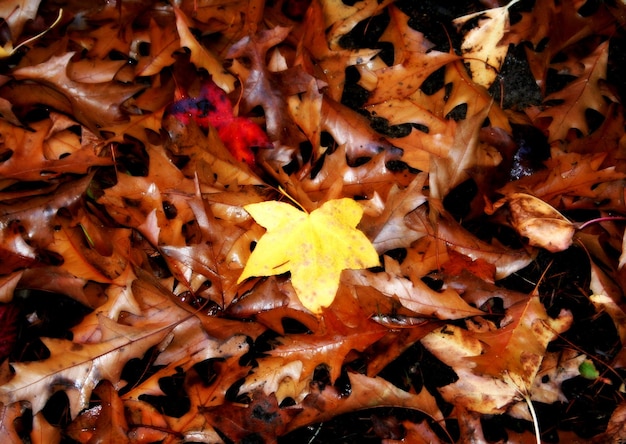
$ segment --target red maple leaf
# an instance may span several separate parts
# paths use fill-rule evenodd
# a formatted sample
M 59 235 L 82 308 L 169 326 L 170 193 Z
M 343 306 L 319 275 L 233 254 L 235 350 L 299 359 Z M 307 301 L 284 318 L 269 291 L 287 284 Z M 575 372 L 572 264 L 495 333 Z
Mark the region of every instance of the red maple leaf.
M 177 100 L 169 106 L 168 112 L 185 124 L 193 120 L 203 129 L 211 127 L 217 129 L 219 137 L 230 152 L 239 161 L 244 161 L 252 166 L 256 163 L 253 148 L 269 148 L 273 147 L 267 135 L 258 125 L 248 118 L 235 116 L 232 105 L 225 92 L 210 79 L 203 83 L 199 95 L 195 97 L 188 96 L 186 92 L 178 89 L 176 94 Z

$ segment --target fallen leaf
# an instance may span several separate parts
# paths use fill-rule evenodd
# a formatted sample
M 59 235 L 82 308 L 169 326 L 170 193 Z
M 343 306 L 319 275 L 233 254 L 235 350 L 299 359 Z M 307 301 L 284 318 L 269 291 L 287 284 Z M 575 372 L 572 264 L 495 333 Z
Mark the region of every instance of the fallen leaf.
M 308 395 L 313 378 L 315 369 L 322 365 L 328 369 L 331 384 L 335 383 L 341 373 L 345 359 L 352 350 L 362 352 L 386 334 L 386 328 L 370 319 L 357 307 L 363 316 L 357 325 L 347 326 L 341 322 L 333 311 L 327 309 L 324 313 L 323 324 L 318 332 L 311 334 L 291 335 L 277 339 L 278 344 L 263 357 L 258 360 L 258 366 L 240 388 L 240 393 L 251 392 L 260 388 L 267 394 L 275 393 L 281 403 L 286 396 L 300 402 Z
M 345 198 L 327 202 L 309 214 L 303 212 L 286 203 L 272 201 L 248 205 L 244 207 L 258 223 L 268 230 L 258 242 L 237 282 L 241 282 L 250 276 L 267 276 L 280 274 L 290 271 L 293 285 L 300 300 L 307 309 L 317 313 L 332 303 L 338 287 L 341 271 L 345 269 L 358 269 L 376 266 L 379 262 L 377 252 L 364 234 L 355 228 L 361 218 L 363 211 L 360 205 L 351 199 Z
M 397 298 L 403 306 L 420 315 L 435 317 L 439 319 L 459 319 L 484 314 L 481 310 L 475 308 L 466 303 L 455 290 L 450 288 L 439 291 L 433 290 L 420 280 L 412 281 L 402 277 L 383 272 L 375 273 L 365 270 L 356 270 L 346 274 L 345 283 L 357 286 L 356 290 L 357 294 L 375 291 L 379 292 L 390 298 Z
M 30 20 L 35 19 L 40 4 L 40 0 L 31 1 L 29 0 L 23 0 L 16 2 L 3 2 L 0 6 L 0 16 L 10 29 L 12 41 L 16 42 L 21 35 L 25 24 Z
M 243 87 L 241 98 L 239 105 L 240 113 L 247 113 L 257 106 L 263 107 L 266 130 L 270 140 L 288 147 L 295 145 L 304 140 L 304 135 L 296 124 L 288 111 L 289 107 L 288 100 L 289 96 L 305 92 L 313 78 L 299 66 L 273 71 L 267 67 L 265 61 L 270 50 L 283 42 L 291 30 L 286 27 L 277 26 L 272 29 L 263 30 L 253 35 L 247 36 L 232 45 L 226 54 L 227 58 L 243 62 L 234 64 L 232 68 L 242 79 Z
M 128 438 L 129 427 L 125 415 L 124 406 L 115 387 L 108 381 L 103 381 L 94 389 L 93 394 L 98 397 L 99 403 L 95 406 L 81 413 L 68 429 L 68 435 L 74 439 L 80 440 L 84 442 L 100 440 L 100 442 L 122 442 Z
M 265 149 L 273 147 L 264 131 L 250 119 L 234 116 L 232 105 L 224 91 L 209 79 L 202 84 L 201 89 L 197 97 L 189 97 L 185 91 L 179 93 L 182 97 L 168 107 L 168 112 L 187 126 L 192 119 L 202 128 L 208 131 L 212 127 L 216 129 L 221 140 L 237 161 L 244 161 L 251 166 L 255 166 L 255 155 L 252 149 L 265 148 Z
M 20 68 L 13 73 L 16 79 L 39 82 L 46 86 L 53 88 L 56 92 L 61 93 L 71 106 L 74 117 L 95 132 L 101 127 L 120 122 L 126 118 L 120 107 L 122 103 L 145 87 L 138 85 L 126 85 L 114 82 L 107 82 L 95 84 L 77 82 L 68 78 L 67 67 L 75 53 L 69 52 L 61 56 L 53 56 L 47 61 L 38 65 Z
M 492 331 L 471 333 L 456 326 L 448 325 L 434 331 L 422 339 L 422 344 L 440 359 L 453 367 L 459 379 L 455 382 L 439 389 L 445 399 L 452 400 L 470 410 L 487 414 L 503 413 L 514 404 L 522 400 L 524 395 L 530 394 L 532 385 L 540 368 L 548 343 L 554 339 L 555 333 L 564 331 L 572 324 L 572 314 L 563 312 L 558 319 L 549 319 L 543 306 L 535 296 L 528 299 L 512 306 L 507 312 L 512 322 Z
M 88 344 L 73 343 L 65 339 L 45 338 L 44 343 L 52 355 L 46 360 L 12 364 L 16 375 L 8 382 L 0 386 L 0 401 L 6 405 L 19 401 L 29 401 L 34 414 L 42 410 L 48 400 L 56 391 L 66 389 L 70 404 L 70 414 L 73 418 L 82 410 L 87 407 L 91 393 L 98 383 L 104 379 L 118 382 L 124 364 L 129 358 L 142 356 L 148 348 L 157 344 L 166 336 L 169 330 L 160 325 L 153 325 L 153 328 L 134 328 L 117 324 L 101 316 L 100 321 L 104 328 L 114 328 L 118 334 L 100 343 Z
M 397 55 L 392 66 L 375 69 L 373 73 L 377 79 L 375 88 L 367 101 L 367 105 L 380 104 L 393 99 L 405 98 L 416 92 L 428 76 L 443 66 L 459 58 L 456 54 L 441 52 L 433 49 L 434 45 L 425 38 L 424 34 L 414 29 L 409 25 L 410 17 L 393 5 L 388 8 L 392 22 L 380 40 L 392 42 Z
M 166 67 L 171 65 L 176 61 L 172 54 L 180 48 L 180 41 L 177 35 L 171 27 L 160 27 L 152 18 L 149 27 L 149 32 L 150 54 L 146 57 L 140 58 L 136 70 L 136 75 L 141 76 L 150 76 L 156 74 Z
M 502 41 L 509 27 L 509 8 L 520 0 L 514 0 L 505 6 L 463 16 L 452 21 L 458 31 L 471 20 L 478 20 L 478 24 L 467 32 L 464 36 L 461 49 L 475 82 L 487 88 L 495 81 L 508 51 L 508 43 L 503 45 Z
M 380 377 L 370 377 L 349 371 L 348 376 L 352 390 L 350 396 L 343 396 L 334 386 L 327 386 L 322 390 L 311 393 L 304 401 L 302 405 L 302 411 L 290 422 L 287 430 L 291 430 L 308 425 L 325 421 L 331 417 L 325 412 L 332 411 L 340 413 L 375 407 L 395 406 L 413 409 L 423 412 L 435 421 L 444 420 L 434 398 L 426 389 L 417 394 L 408 392 L 401 389 Z
M 334 41 L 340 36 L 316 32 L 316 29 L 326 29 L 332 24 L 333 14 L 340 12 L 318 0 L 312 0 L 302 24 L 302 44 L 303 50 L 301 56 L 305 61 L 307 65 L 311 65 L 311 71 L 316 70 L 313 66 L 319 66 L 319 72 L 315 73 L 316 77 L 323 79 L 329 86 L 328 95 L 332 100 L 339 101 L 345 84 L 345 67 L 369 61 L 380 51 L 376 49 L 344 49 Z M 349 6 L 343 4 L 340 6 L 350 8 Z
M 528 193 L 559 209 L 561 203 L 567 195 L 575 198 L 588 197 L 595 201 L 598 191 L 602 188 L 598 184 L 621 180 L 626 178 L 626 174 L 617 170 L 614 166 L 602 167 L 606 157 L 606 152 L 597 152 L 586 154 L 567 152 L 554 148 L 549 159 L 545 162 L 546 168 L 526 177 L 508 183 L 497 192 L 506 195 L 516 192 Z
M 55 178 L 65 173 L 86 174 L 91 166 L 104 165 L 110 165 L 113 161 L 108 157 L 100 156 L 97 147 L 90 146 L 74 135 L 55 149 L 50 149 L 50 143 L 54 144 L 54 120 L 46 119 L 33 124 L 31 130 L 16 126 L 0 119 L 0 149 L 6 158 L 0 165 L 0 185 L 8 180 L 14 180 L 37 181 L 43 178 Z M 63 132 L 67 135 L 71 133 Z
M 427 199 L 424 193 L 426 175 L 422 173 L 417 175 L 407 187 L 402 188 L 396 185 L 389 192 L 382 212 L 374 217 L 365 216 L 363 225 L 367 227 L 364 231 L 368 236 L 379 253 L 396 248 L 408 246 L 415 240 L 422 236 L 422 233 L 410 229 L 406 224 L 405 216 L 416 208 L 425 203 Z
M 530 390 L 532 400 L 548 404 L 556 402 L 567 402 L 567 398 L 563 392 L 562 383 L 567 380 L 580 375 L 579 367 L 586 360 L 586 355 L 573 350 L 564 350 L 561 352 L 547 352 L 544 358 Z
M 512 226 L 517 230 L 520 235 L 528 239 L 529 244 L 540 247 L 552 252 L 564 251 L 571 246 L 575 229 L 573 224 L 554 208 L 543 201 L 531 195 L 523 193 L 513 193 L 506 197 L 511 215 Z
M 534 116 L 534 120 L 538 126 L 546 127 L 548 135 L 550 141 L 567 140 L 570 129 L 575 129 L 586 135 L 590 132 L 586 115 L 588 109 L 594 110 L 605 116 L 610 102 L 618 99 L 605 87 L 609 47 L 609 42 L 607 41 L 596 47 L 594 51 L 583 59 L 577 58 L 574 70 L 580 65 L 584 68 L 582 72 L 577 72 L 570 69 L 563 69 L 564 72 L 577 77 L 574 81 L 570 82 L 562 89 L 547 96 L 544 101 L 547 105 L 545 110 Z
M 0 364 L 9 356 L 12 351 L 17 339 L 17 327 L 18 329 L 17 321 L 20 314 L 20 310 L 18 306 L 11 302 L 7 303 L 0 303 Z
M 491 147 L 480 143 L 478 138 L 480 129 L 490 111 L 491 106 L 488 106 L 476 114 L 468 117 L 457 124 L 452 145 L 447 152 L 440 156 L 432 155 L 430 168 L 429 183 L 434 198 L 443 200 L 448 193 L 462 182 L 472 177 L 477 177 L 482 171 L 493 171 L 502 159 L 500 153 Z
M 626 405 L 623 401 L 612 414 L 605 433 L 598 437 L 598 442 L 618 442 L 626 439 Z
M 220 406 L 204 409 L 204 413 L 216 427 L 226 435 L 233 442 L 244 442 L 252 436 L 265 442 L 273 440 L 284 433 L 291 419 L 299 414 L 299 408 L 281 408 L 273 394 L 269 396 L 253 396 L 251 402 L 245 406 L 240 403 L 226 402 Z
M 176 25 L 180 40 L 180 45 L 188 48 L 191 52 L 191 62 L 195 64 L 197 68 L 204 68 L 210 73 L 218 86 L 227 92 L 233 91 L 235 79 L 230 73 L 223 68 L 222 63 L 217 56 L 213 54 L 211 50 L 206 48 L 198 42 L 189 28 L 190 24 L 190 20 L 178 7 L 174 7 L 174 11 L 176 18 Z
M 516 250 L 500 245 L 496 242 L 492 244 L 475 237 L 468 232 L 445 211 L 437 210 L 434 225 L 430 219 L 430 215 L 426 206 L 422 205 L 406 216 L 406 223 L 414 230 L 422 231 L 435 240 L 441 240 L 451 249 L 474 260 L 480 259 L 495 266 L 496 270 L 495 276 L 496 280 L 506 276 L 527 266 L 532 260 L 532 256 L 524 250 Z

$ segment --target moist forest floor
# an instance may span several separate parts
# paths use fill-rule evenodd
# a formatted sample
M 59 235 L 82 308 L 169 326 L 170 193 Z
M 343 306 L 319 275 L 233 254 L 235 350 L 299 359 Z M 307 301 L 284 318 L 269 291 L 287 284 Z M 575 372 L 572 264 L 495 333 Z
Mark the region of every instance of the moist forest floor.
M 32 1 L 7 0 L 0 3 L 0 440 L 4 443 L 292 443 L 626 443 L 626 195 L 626 143 L 623 102 L 626 97 L 626 7 L 622 1 L 548 0 L 491 1 L 329 0 Z

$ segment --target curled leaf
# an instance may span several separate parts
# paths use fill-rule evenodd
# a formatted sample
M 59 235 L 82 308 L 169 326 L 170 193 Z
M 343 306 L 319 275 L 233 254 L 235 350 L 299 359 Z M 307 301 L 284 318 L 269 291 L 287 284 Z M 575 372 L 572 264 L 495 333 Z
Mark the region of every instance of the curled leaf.
M 512 224 L 519 234 L 527 238 L 530 245 L 541 247 L 551 252 L 565 251 L 571 245 L 575 229 L 572 223 L 559 212 L 547 203 L 531 195 L 523 193 L 515 193 L 507 197 L 512 218 Z

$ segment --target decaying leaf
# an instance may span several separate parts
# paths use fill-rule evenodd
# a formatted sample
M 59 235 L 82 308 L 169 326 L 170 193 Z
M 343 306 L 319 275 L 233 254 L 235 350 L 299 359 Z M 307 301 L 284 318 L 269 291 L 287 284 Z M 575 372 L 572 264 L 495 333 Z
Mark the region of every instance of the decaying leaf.
M 109 339 L 99 343 L 89 344 L 72 343 L 66 340 L 49 338 L 43 341 L 52 355 L 47 360 L 13 364 L 16 374 L 10 381 L 0 386 L 0 401 L 6 405 L 18 401 L 28 401 L 34 413 L 39 412 L 48 400 L 56 391 L 65 390 L 70 403 L 70 412 L 73 418 L 87 406 L 92 391 L 101 380 L 118 381 L 124 364 L 129 358 L 142 356 L 148 348 L 157 344 L 167 336 L 168 330 L 161 325 L 139 329 L 123 326 L 101 316 L 100 321 L 101 327 L 109 331 Z
M 531 195 L 523 193 L 513 193 L 506 197 L 511 215 L 512 225 L 521 235 L 528 239 L 530 245 L 541 247 L 553 252 L 562 251 L 568 248 L 572 243 L 575 228 L 573 224 L 555 209 L 541 200 Z
M 623 439 L 623 371 L 626 366 L 624 188 L 626 166 L 621 51 L 625 37 L 623 8 L 610 2 L 572 1 L 454 3 L 320 0 L 215 0 L 64 2 L 0 1 L 0 292 L 0 437 L 11 442 L 259 442 L 322 442 L 336 436 L 376 437 L 383 442 L 610 442 Z
M 61 94 L 69 104 L 74 117 L 95 132 L 101 127 L 117 123 L 126 117 L 120 109 L 122 103 L 144 88 L 139 85 L 126 85 L 113 82 L 106 82 L 95 84 L 79 82 L 70 79 L 67 74 L 67 67 L 75 53 L 69 52 L 61 56 L 53 56 L 47 61 L 38 65 L 19 69 L 14 72 L 15 77 L 20 80 L 39 82 Z
M 502 413 L 529 393 L 542 361 L 547 344 L 554 338 L 555 332 L 565 331 L 572 323 L 572 314 L 563 312 L 558 319 L 549 319 L 543 306 L 536 297 L 530 297 L 525 301 L 519 302 L 508 309 L 511 323 L 491 331 L 473 334 L 459 327 L 447 325 L 426 336 L 422 342 L 428 350 L 453 367 L 459 378 L 456 382 L 439 389 L 444 397 L 462 405 L 470 410 L 488 414 Z
M 174 8 L 174 12 L 176 16 L 176 25 L 179 36 L 180 36 L 181 46 L 187 47 L 191 52 L 191 60 L 197 67 L 206 69 L 213 77 L 218 86 L 228 92 L 233 91 L 235 78 L 231 74 L 224 70 L 219 59 L 209 50 L 200 44 L 189 29 L 189 20 L 183 12 L 179 8 Z
M 398 299 L 403 306 L 418 314 L 425 316 L 431 316 L 441 319 L 458 319 L 482 314 L 482 312 L 466 303 L 457 292 L 449 288 L 438 292 L 431 289 L 420 280 L 413 282 L 408 279 L 384 273 L 374 273 L 364 270 L 349 273 L 346 278 L 346 282 L 356 286 L 357 294 L 374 291 L 378 291 L 389 297 Z
M 461 49 L 471 70 L 474 81 L 488 89 L 496 78 L 503 63 L 509 46 L 501 43 L 509 27 L 509 9 L 519 0 L 513 0 L 507 5 L 468 15 L 452 20 L 455 26 L 460 29 L 471 20 L 478 20 L 478 25 L 468 31 L 465 35 Z
M 609 48 L 608 41 L 597 46 L 594 51 L 584 59 L 579 61 L 579 65 L 571 68 L 566 65 L 563 69 L 568 74 L 576 76 L 576 80 L 569 83 L 561 90 L 545 97 L 546 102 L 554 104 L 535 116 L 536 121 L 543 125 L 548 126 L 549 140 L 566 140 L 571 129 L 577 130 L 587 135 L 590 131 L 586 115 L 587 110 L 594 110 L 604 115 L 610 102 L 615 97 L 605 87 L 606 68 Z M 579 66 L 583 66 L 581 71 L 576 70 Z
M 387 29 L 383 39 L 395 43 L 397 53 L 395 63 L 391 66 L 378 68 L 372 72 L 377 80 L 377 85 L 389 85 L 391 87 L 375 88 L 368 100 L 368 104 L 377 104 L 392 99 L 405 98 L 416 92 L 426 78 L 438 69 L 459 58 L 454 54 L 441 52 L 433 49 L 433 45 L 425 38 L 424 34 L 412 28 L 409 24 L 410 18 L 393 5 L 389 7 L 392 23 Z
M 372 267 L 379 264 L 378 254 L 364 234 L 355 228 L 361 218 L 363 211 L 359 204 L 351 199 L 345 198 L 327 202 L 309 214 L 303 212 L 288 204 L 279 202 L 266 202 L 248 205 L 244 207 L 258 223 L 267 229 L 267 233 L 259 240 L 238 281 L 241 282 L 250 276 L 268 276 L 291 272 L 291 279 L 299 299 L 307 309 L 317 313 L 332 303 L 338 287 L 341 271 L 345 269 L 356 269 Z

